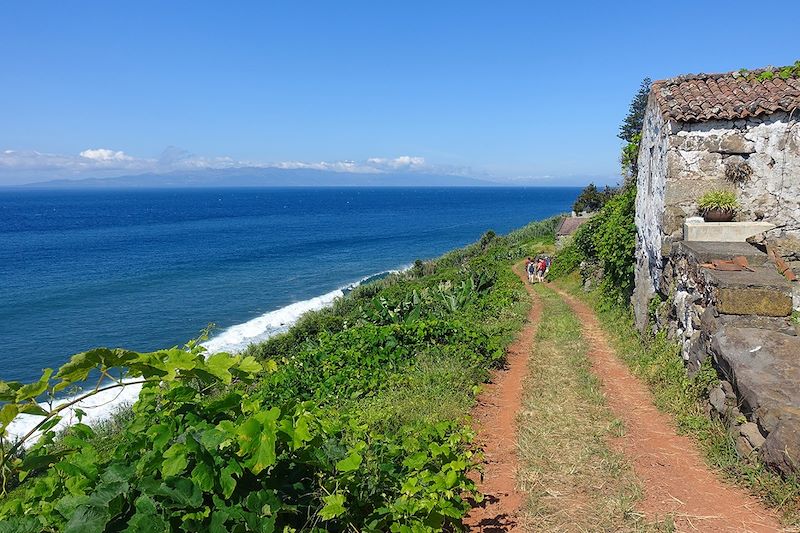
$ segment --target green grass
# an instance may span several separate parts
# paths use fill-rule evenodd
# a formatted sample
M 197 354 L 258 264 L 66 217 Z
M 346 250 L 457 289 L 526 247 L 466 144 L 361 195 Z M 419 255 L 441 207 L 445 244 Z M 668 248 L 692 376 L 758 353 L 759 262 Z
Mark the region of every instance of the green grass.
M 527 494 L 525 521 L 529 529 L 535 531 L 671 531 L 671 521 L 658 524 L 648 523 L 634 507 L 642 492 L 631 466 L 622 454 L 610 448 L 610 439 L 623 435 L 624 427 L 606 406 L 598 379 L 592 374 L 587 356 L 587 344 L 581 333 L 580 323 L 565 302 L 549 288 L 538 283 L 536 288 L 543 314 L 529 363 L 519 427 L 520 470 L 518 476 L 521 487 Z
M 662 334 L 645 339 L 635 331 L 630 310 L 607 304 L 598 293 L 584 293 L 578 275 L 574 274 L 558 282 L 562 287 L 593 306 L 614 348 L 631 370 L 648 384 L 658 409 L 671 414 L 680 433 L 693 437 L 697 441 L 709 465 L 721 472 L 724 477 L 746 488 L 766 503 L 780 512 L 785 523 L 794 526 L 800 525 L 800 480 L 796 477 L 784 478 L 768 470 L 761 463 L 738 457 L 732 439 L 721 422 L 707 416 L 705 409 L 708 387 L 718 379 L 713 367 L 705 366 L 692 379 L 687 375 L 677 345 Z

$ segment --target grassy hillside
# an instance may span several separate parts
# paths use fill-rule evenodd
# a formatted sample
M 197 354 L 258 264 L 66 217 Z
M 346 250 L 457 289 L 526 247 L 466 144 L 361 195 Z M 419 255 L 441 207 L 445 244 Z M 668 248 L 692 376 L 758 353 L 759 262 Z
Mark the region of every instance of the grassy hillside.
M 306 315 L 290 331 L 237 355 L 217 354 L 206 359 L 200 344 L 148 353 L 101 349 L 76 355 L 63 368 L 34 384 L 0 383 L 0 432 L 22 411 L 41 415 L 46 436 L 26 452 L 3 440 L 3 499 L 0 503 L 0 531 L 298 531 L 302 530 L 429 531 L 458 528 L 476 488 L 467 475 L 476 465 L 467 415 L 479 385 L 503 359 L 505 348 L 521 325 L 528 303 L 523 286 L 508 268 L 513 261 L 551 246 L 555 219 L 529 225 L 503 238 L 488 232 L 479 242 L 429 262 L 417 262 L 412 270 L 357 289 L 328 309 Z M 119 376 L 122 369 L 145 387 L 133 409 L 103 432 L 80 423 L 58 436 L 51 428 L 59 413 L 35 408 L 34 398 L 83 381 L 94 370 L 104 376 Z M 117 386 L 107 378 L 104 386 Z

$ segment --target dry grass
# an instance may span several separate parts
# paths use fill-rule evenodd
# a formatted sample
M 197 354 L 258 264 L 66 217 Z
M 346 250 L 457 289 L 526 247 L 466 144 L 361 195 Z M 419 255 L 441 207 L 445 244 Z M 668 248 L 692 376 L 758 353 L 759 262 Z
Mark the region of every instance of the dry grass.
M 671 524 L 650 524 L 635 510 L 633 505 L 642 494 L 630 465 L 622 455 L 611 449 L 609 441 L 624 434 L 624 428 L 605 405 L 599 383 L 590 371 L 585 342 L 581 336 L 579 323 L 567 305 L 551 290 L 540 285 L 536 289 L 543 306 L 543 315 L 530 361 L 522 412 L 519 416 L 519 447 L 520 469 L 518 476 L 521 487 L 528 495 L 525 516 L 526 529 L 533 531 L 672 531 Z

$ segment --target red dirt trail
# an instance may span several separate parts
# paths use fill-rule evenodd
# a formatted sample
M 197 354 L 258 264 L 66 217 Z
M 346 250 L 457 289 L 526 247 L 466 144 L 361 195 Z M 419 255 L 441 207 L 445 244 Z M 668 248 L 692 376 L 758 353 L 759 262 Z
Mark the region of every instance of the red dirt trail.
M 741 489 L 720 480 L 705 464 L 695 443 L 687 437 L 678 435 L 670 418 L 655 407 L 651 396 L 644 383 L 634 376 L 615 354 L 593 311 L 585 303 L 556 288 L 559 295 L 570 305 L 582 324 L 584 336 L 590 348 L 588 355 L 594 372 L 601 380 L 607 403 L 617 418 L 624 422 L 626 434 L 612 443 L 629 458 L 644 489 L 644 498 L 637 507 L 651 520 L 673 515 L 677 531 L 706 532 L 772 532 L 783 531 L 775 514 Z
M 517 491 L 516 476 L 518 462 L 517 447 L 516 417 L 522 406 L 523 381 L 527 373 L 528 357 L 532 350 L 541 310 L 535 303 L 536 297 L 519 264 L 513 270 L 525 283 L 526 290 L 534 302 L 528 314 L 525 325 L 507 351 L 506 367 L 493 373 L 492 378 L 478 398 L 471 415 L 476 422 L 477 442 L 482 448 L 485 455 L 483 479 L 478 482 L 478 489 L 486 496 L 482 504 L 476 504 L 463 522 L 471 532 L 494 533 L 517 531 L 523 529 L 519 523 L 519 511 L 524 501 L 524 495 Z

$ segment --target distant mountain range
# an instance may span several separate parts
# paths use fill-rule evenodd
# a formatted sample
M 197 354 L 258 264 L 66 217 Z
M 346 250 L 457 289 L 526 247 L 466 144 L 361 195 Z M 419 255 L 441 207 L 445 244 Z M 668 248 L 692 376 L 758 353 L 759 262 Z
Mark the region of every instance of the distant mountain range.
M 498 186 L 503 184 L 467 177 L 442 174 L 429 174 L 413 172 L 383 173 L 352 173 L 310 169 L 289 169 L 254 167 L 252 168 L 218 169 L 201 169 L 194 171 L 178 171 L 162 174 L 153 173 L 105 178 L 62 179 L 26 184 L 23 188 L 71 189 L 164 188 L 257 187 L 314 187 L 337 186 L 411 186 L 415 187 L 434 186 Z

